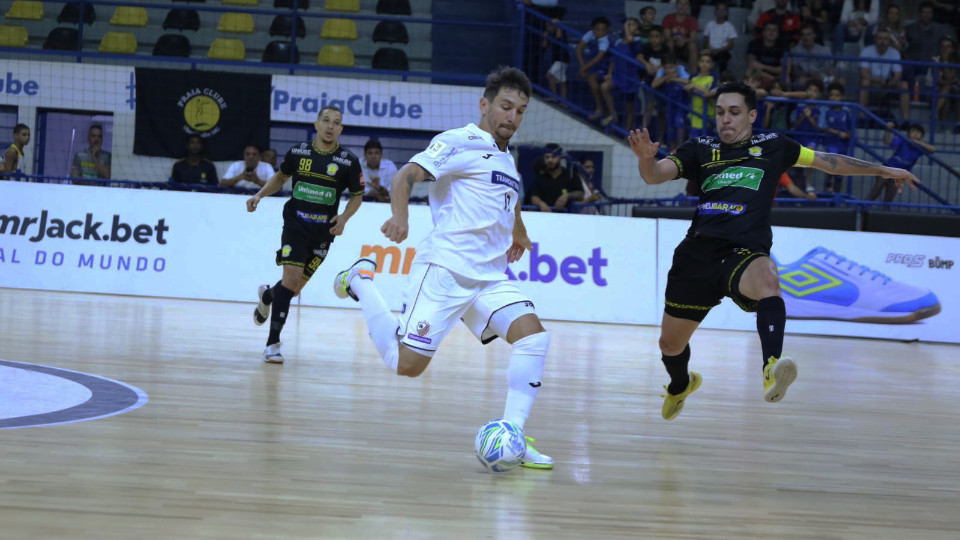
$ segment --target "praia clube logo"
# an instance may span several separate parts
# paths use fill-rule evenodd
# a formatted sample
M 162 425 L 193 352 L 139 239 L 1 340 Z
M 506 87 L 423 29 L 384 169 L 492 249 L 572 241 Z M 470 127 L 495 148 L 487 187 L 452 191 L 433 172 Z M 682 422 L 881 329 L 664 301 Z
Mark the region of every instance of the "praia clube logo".
M 166 234 L 170 229 L 165 218 L 160 218 L 154 223 L 131 224 L 122 220 L 120 214 L 115 214 L 108 220 L 98 221 L 93 213 L 86 213 L 82 219 L 73 219 L 51 216 L 49 210 L 42 210 L 38 216 L 0 215 L 0 241 L 6 235 L 20 237 L 38 246 L 32 253 L 25 253 L 22 248 L 0 246 L 0 264 L 33 264 L 37 266 L 61 267 L 68 265 L 78 268 L 123 270 L 141 272 L 146 271 L 161 272 L 166 269 L 166 259 L 162 257 L 111 253 L 101 253 L 85 250 L 72 254 L 68 248 L 63 250 L 39 249 L 46 242 L 53 240 L 71 240 L 120 244 L 156 244 L 162 246 L 167 244 Z M 109 229 L 104 225 L 109 222 Z
M 220 130 L 219 122 L 223 111 L 228 107 L 227 102 L 221 94 L 209 88 L 195 88 L 188 91 L 178 99 L 177 105 L 183 110 L 185 125 L 183 131 L 187 133 L 197 133 L 204 137 L 209 137 L 217 134 Z

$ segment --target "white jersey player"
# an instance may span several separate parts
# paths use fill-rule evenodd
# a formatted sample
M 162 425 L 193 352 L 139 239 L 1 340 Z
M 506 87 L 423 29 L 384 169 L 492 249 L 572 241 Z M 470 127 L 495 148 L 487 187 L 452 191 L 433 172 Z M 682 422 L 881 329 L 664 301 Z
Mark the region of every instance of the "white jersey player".
M 392 217 L 380 228 L 387 238 L 400 244 L 408 235 L 408 201 L 414 183 L 429 181 L 429 197 L 434 229 L 418 248 L 404 295 L 404 307 L 399 319 L 390 312 L 373 282 L 376 263 L 363 258 L 337 276 L 333 287 L 338 297 L 359 300 L 371 336 L 385 365 L 400 376 L 417 377 L 424 371 L 443 339 L 461 319 L 483 344 L 500 336 L 513 346 L 507 376 L 509 388 L 503 418 L 523 429 L 541 384 L 542 371 L 550 340 L 534 310 L 533 304 L 506 276 L 507 263 L 517 261 L 532 245 L 520 216 L 520 178 L 507 144 L 521 122 L 531 94 L 531 85 L 525 74 L 516 68 L 502 67 L 489 74 L 480 104 L 481 116 L 479 123 L 441 133 L 394 176 L 391 194 Z M 527 451 L 521 465 L 533 468 L 553 469 L 553 460 L 532 447 L 528 436 Z

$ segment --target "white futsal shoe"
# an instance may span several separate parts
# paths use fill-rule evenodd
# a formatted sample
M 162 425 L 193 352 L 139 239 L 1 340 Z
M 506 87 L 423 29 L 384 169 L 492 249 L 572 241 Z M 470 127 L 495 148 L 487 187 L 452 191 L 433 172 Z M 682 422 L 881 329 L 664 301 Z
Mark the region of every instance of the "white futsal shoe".
M 262 353 L 263 360 L 268 363 L 283 364 L 284 360 L 281 350 L 282 342 L 278 342 L 267 346 Z
M 534 438 L 525 435 L 526 447 L 525 454 L 520 463 L 521 467 L 540 469 L 554 469 L 554 460 L 549 456 L 542 454 L 533 447 L 532 443 L 536 442 Z
M 358 276 L 362 279 L 366 279 L 373 280 L 376 269 L 376 263 L 370 259 L 362 258 L 354 263 L 351 267 L 337 274 L 333 285 L 334 291 L 337 297 L 343 299 L 349 297 L 356 301 L 360 301 L 352 290 L 349 285 L 354 277 Z
M 259 302 L 254 312 L 254 324 L 261 327 L 268 319 L 270 315 L 270 306 L 269 306 L 263 302 L 263 294 L 271 287 L 267 284 L 259 286 L 257 295 Z

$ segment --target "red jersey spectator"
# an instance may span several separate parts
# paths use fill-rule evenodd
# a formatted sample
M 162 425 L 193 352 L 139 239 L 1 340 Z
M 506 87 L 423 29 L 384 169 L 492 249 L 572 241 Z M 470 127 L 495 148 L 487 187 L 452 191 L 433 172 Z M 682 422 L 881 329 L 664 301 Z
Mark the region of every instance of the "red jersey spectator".
M 676 12 L 665 16 L 662 23 L 666 36 L 668 46 L 679 59 L 687 58 L 688 65 L 695 65 L 697 57 L 697 36 L 699 29 L 697 19 L 689 14 L 690 8 L 690 0 L 676 0 Z

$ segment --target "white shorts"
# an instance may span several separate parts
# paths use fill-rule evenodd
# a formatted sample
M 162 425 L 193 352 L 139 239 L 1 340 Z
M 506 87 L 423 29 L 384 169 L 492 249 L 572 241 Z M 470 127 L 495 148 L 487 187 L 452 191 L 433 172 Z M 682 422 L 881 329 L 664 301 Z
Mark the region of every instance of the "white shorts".
M 425 355 L 432 355 L 460 319 L 482 343 L 488 343 L 498 336 L 487 327 L 494 313 L 508 306 L 520 305 L 528 312 L 533 312 L 533 303 L 510 281 L 483 281 L 467 278 L 438 265 L 426 263 L 413 263 L 407 287 L 403 295 L 403 306 L 399 320 L 398 334 L 401 343 Z
M 568 64 L 560 61 L 555 61 L 548 70 L 547 74 L 552 77 L 555 81 L 560 82 L 566 82 L 567 78 L 567 72 Z

